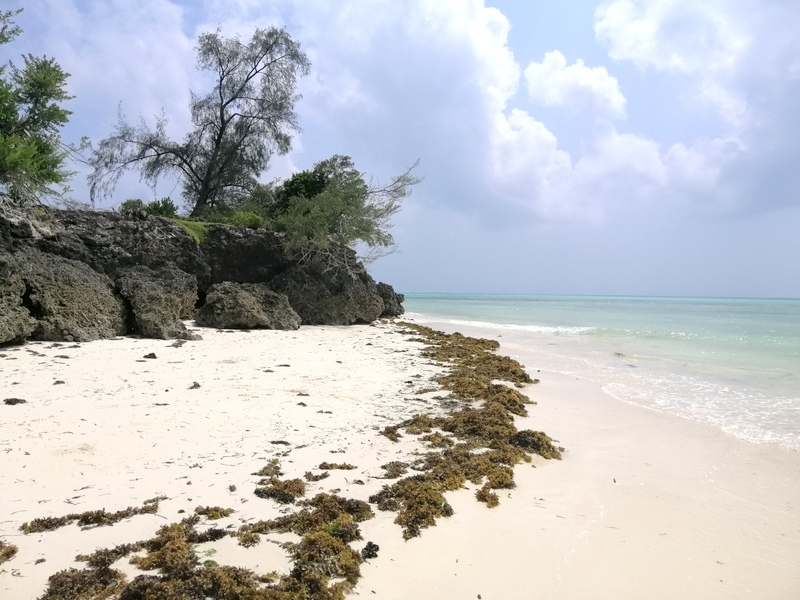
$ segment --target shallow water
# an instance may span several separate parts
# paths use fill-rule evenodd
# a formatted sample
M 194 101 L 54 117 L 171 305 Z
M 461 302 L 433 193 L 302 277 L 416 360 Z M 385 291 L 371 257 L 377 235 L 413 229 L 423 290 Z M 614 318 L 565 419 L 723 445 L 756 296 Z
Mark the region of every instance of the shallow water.
M 800 451 L 800 300 L 543 296 L 437 294 L 407 294 L 404 305 L 410 316 L 423 323 L 436 321 L 482 327 L 501 336 L 503 332 L 535 350 L 541 368 L 590 378 L 602 384 L 605 390 L 621 399 L 713 425 L 752 443 L 775 443 Z

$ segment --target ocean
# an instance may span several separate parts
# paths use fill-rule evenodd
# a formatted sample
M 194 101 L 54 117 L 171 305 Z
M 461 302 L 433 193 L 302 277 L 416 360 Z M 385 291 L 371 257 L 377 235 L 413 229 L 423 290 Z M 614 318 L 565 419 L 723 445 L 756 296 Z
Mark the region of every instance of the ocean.
M 408 315 L 421 324 L 445 323 L 456 328 L 460 325 L 486 329 L 486 337 L 507 336 L 531 351 L 540 369 L 575 375 L 599 382 L 605 391 L 622 400 L 716 426 L 728 433 L 752 443 L 778 444 L 800 452 L 800 299 L 737 299 L 440 294 L 406 294 L 404 305 Z

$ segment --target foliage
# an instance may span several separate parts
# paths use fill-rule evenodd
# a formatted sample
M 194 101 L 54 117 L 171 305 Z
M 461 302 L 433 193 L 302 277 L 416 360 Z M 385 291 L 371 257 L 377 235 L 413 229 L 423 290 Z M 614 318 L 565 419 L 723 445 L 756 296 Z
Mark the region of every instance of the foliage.
M 144 206 L 145 211 L 152 215 L 167 217 L 176 217 L 178 209 L 169 196 L 164 198 L 151 201 Z
M 353 247 L 360 243 L 378 252 L 364 258 L 375 259 L 385 250 L 393 246 L 394 241 L 389 231 L 391 217 L 399 211 L 401 201 L 411 193 L 411 187 L 422 181 L 411 174 L 416 164 L 404 173 L 391 179 L 388 185 L 372 185 L 367 183 L 348 156 L 336 155 L 314 165 L 312 169 L 300 172 L 275 187 L 268 210 L 276 229 L 286 232 L 287 247 L 301 252 L 306 259 L 317 254 L 333 260 L 337 249 Z M 262 189 L 261 194 L 268 197 L 266 191 Z
M 60 137 L 60 128 L 66 123 L 71 112 L 61 107 L 60 103 L 73 98 L 64 90 L 68 76 L 54 59 L 25 54 L 21 68 L 9 63 L 9 73 L 4 66 L 0 68 L 0 203 L 27 205 L 37 202 L 46 197 L 61 197 L 69 190 L 65 183 L 73 173 L 64 170 L 63 165 L 71 149 L 63 144 Z M 20 11 L 0 11 L 0 44 L 8 43 L 21 33 L 21 29 L 11 21 Z
M 94 171 L 88 176 L 92 200 L 111 193 L 123 172 L 130 168 L 138 168 L 142 179 L 153 185 L 162 176 L 177 175 L 182 179 L 184 197 L 192 208 L 191 216 L 199 216 L 206 208 L 232 203 L 248 194 L 257 186 L 257 178 L 267 167 L 273 153 L 286 153 L 290 149 L 292 132 L 299 130 L 293 104 L 300 98 L 295 91 L 298 76 L 307 74 L 310 63 L 298 44 L 282 28 L 257 29 L 248 43 L 242 43 L 238 37 L 224 39 L 218 32 L 201 34 L 197 50 L 199 69 L 212 72 L 215 82 L 213 89 L 205 95 L 192 94 L 190 110 L 193 127 L 182 142 L 171 141 L 166 134 L 167 117 L 162 114 L 151 129 L 143 120 L 138 124 L 130 124 L 121 113 L 112 135 L 100 142 L 89 161 Z
M 237 227 L 245 228 L 258 229 L 264 225 L 264 218 L 260 215 L 251 211 L 241 210 L 235 210 L 226 221 L 227 223 Z

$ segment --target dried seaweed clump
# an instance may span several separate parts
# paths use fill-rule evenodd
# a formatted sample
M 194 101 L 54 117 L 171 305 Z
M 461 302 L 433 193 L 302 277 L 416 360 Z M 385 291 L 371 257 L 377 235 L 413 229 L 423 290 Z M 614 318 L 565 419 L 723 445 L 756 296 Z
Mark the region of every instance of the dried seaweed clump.
M 354 524 L 373 518 L 374 514 L 368 503 L 359 500 L 342 498 L 336 495 L 322 493 L 300 503 L 303 508 L 297 512 L 270 520 L 243 525 L 236 534 L 241 545 L 251 545 L 254 535 L 276 532 L 286 533 L 291 532 L 302 536 L 314 530 L 325 530 L 331 535 L 349 541 L 361 539 L 360 531 Z
M 378 510 L 398 512 L 395 522 L 403 528 L 403 538 L 409 539 L 420 535 L 420 529 L 435 525 L 436 518 L 453 515 L 452 508 L 446 500 L 442 492 L 443 488 L 433 483 L 423 475 L 418 475 L 403 479 L 390 486 L 384 486 L 380 492 L 370 497 L 369 501 L 377 504 Z
M 389 479 L 395 479 L 400 477 L 408 472 L 408 466 L 405 462 L 397 461 L 392 461 L 380 467 L 385 471 L 384 478 Z
M 112 513 L 106 512 L 104 509 L 79 513 L 72 513 L 62 517 L 51 517 L 37 518 L 23 524 L 19 529 L 27 534 L 51 531 L 75 522 L 81 527 L 86 528 L 112 525 L 124 519 L 141 514 L 153 514 L 157 512 L 160 500 L 166 499 L 164 496 L 145 501 L 141 507 L 136 508 L 132 507 Z
M 272 499 L 281 504 L 293 504 L 297 498 L 305 495 L 306 489 L 306 483 L 300 479 L 281 480 L 275 477 L 261 480 L 258 487 L 253 491 L 259 498 Z
M 218 520 L 229 516 L 235 512 L 233 509 L 216 506 L 199 506 L 195 508 L 195 514 L 202 516 L 210 520 Z
M 0 539 L 0 564 L 4 563 L 12 559 L 16 555 L 18 551 L 18 546 L 4 542 Z
M 280 469 L 280 463 L 278 459 L 271 459 L 262 469 L 252 474 L 260 477 L 279 477 L 283 475 L 283 473 Z
M 515 434 L 511 439 L 511 443 L 515 446 L 537 454 L 547 459 L 554 459 L 561 460 L 564 448 L 553 444 L 554 440 L 543 432 L 538 432 L 530 430 L 522 430 Z
M 328 470 L 353 470 L 358 467 L 348 463 L 337 463 L 321 462 L 318 467 L 319 469 Z
M 394 442 L 398 442 L 402 436 L 398 431 L 398 426 L 387 426 L 379 433 Z
M 193 545 L 206 542 L 218 540 L 228 535 L 223 529 L 212 528 L 200 533 L 195 528 L 200 519 L 196 515 L 182 520 L 181 522 L 163 526 L 156 532 L 156 537 L 143 543 L 143 547 L 148 553 L 144 556 L 135 556 L 131 559 L 131 563 L 144 570 L 158 569 L 164 574 L 182 577 L 189 575 L 199 563 Z
M 329 477 L 330 475 L 329 471 L 324 471 L 319 474 L 315 474 L 311 471 L 307 471 L 304 475 L 304 479 L 309 482 L 315 482 L 320 481 Z
M 359 554 L 341 540 L 324 531 L 317 530 L 308 534 L 289 550 L 295 565 L 290 575 L 297 581 L 312 591 L 312 598 L 321 597 L 340 598 L 354 586 L 360 576 L 360 564 L 362 560 Z M 329 587 L 330 578 L 344 578 Z M 324 589 L 330 596 L 322 596 L 313 593 Z
M 126 580 L 125 576 L 121 571 L 110 569 L 79 569 L 70 568 L 51 575 L 48 580 L 48 587 L 40 600 L 103 600 L 116 597 L 124 588 Z

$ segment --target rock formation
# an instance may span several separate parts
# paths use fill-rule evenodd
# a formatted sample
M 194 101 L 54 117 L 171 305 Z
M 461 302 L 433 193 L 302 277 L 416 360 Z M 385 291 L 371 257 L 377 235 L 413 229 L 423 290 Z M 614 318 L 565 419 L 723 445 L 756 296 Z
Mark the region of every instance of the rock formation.
M 39 207 L 25 211 L 0 206 L 0 344 L 35 339 L 84 341 L 124 334 L 161 338 L 190 337 L 182 321 L 193 317 L 198 308 L 198 322 L 217 327 L 267 327 L 294 328 L 299 325 L 368 323 L 382 316 L 396 316 L 402 313 L 402 297 L 388 285 L 375 283 L 350 250 L 344 249 L 345 260 L 334 267 L 320 260 L 300 261 L 286 250 L 280 233 L 214 224 L 187 223 L 149 215 L 142 211 L 126 212 L 61 210 Z M 227 282 L 254 286 L 219 285 Z
M 286 296 L 270 290 L 266 284 L 223 282 L 212 286 L 208 292 L 205 303 L 197 312 L 196 323 L 201 326 L 223 328 L 239 328 L 243 329 L 260 328 L 291 330 L 299 328 L 301 324 L 301 318 L 291 307 Z

